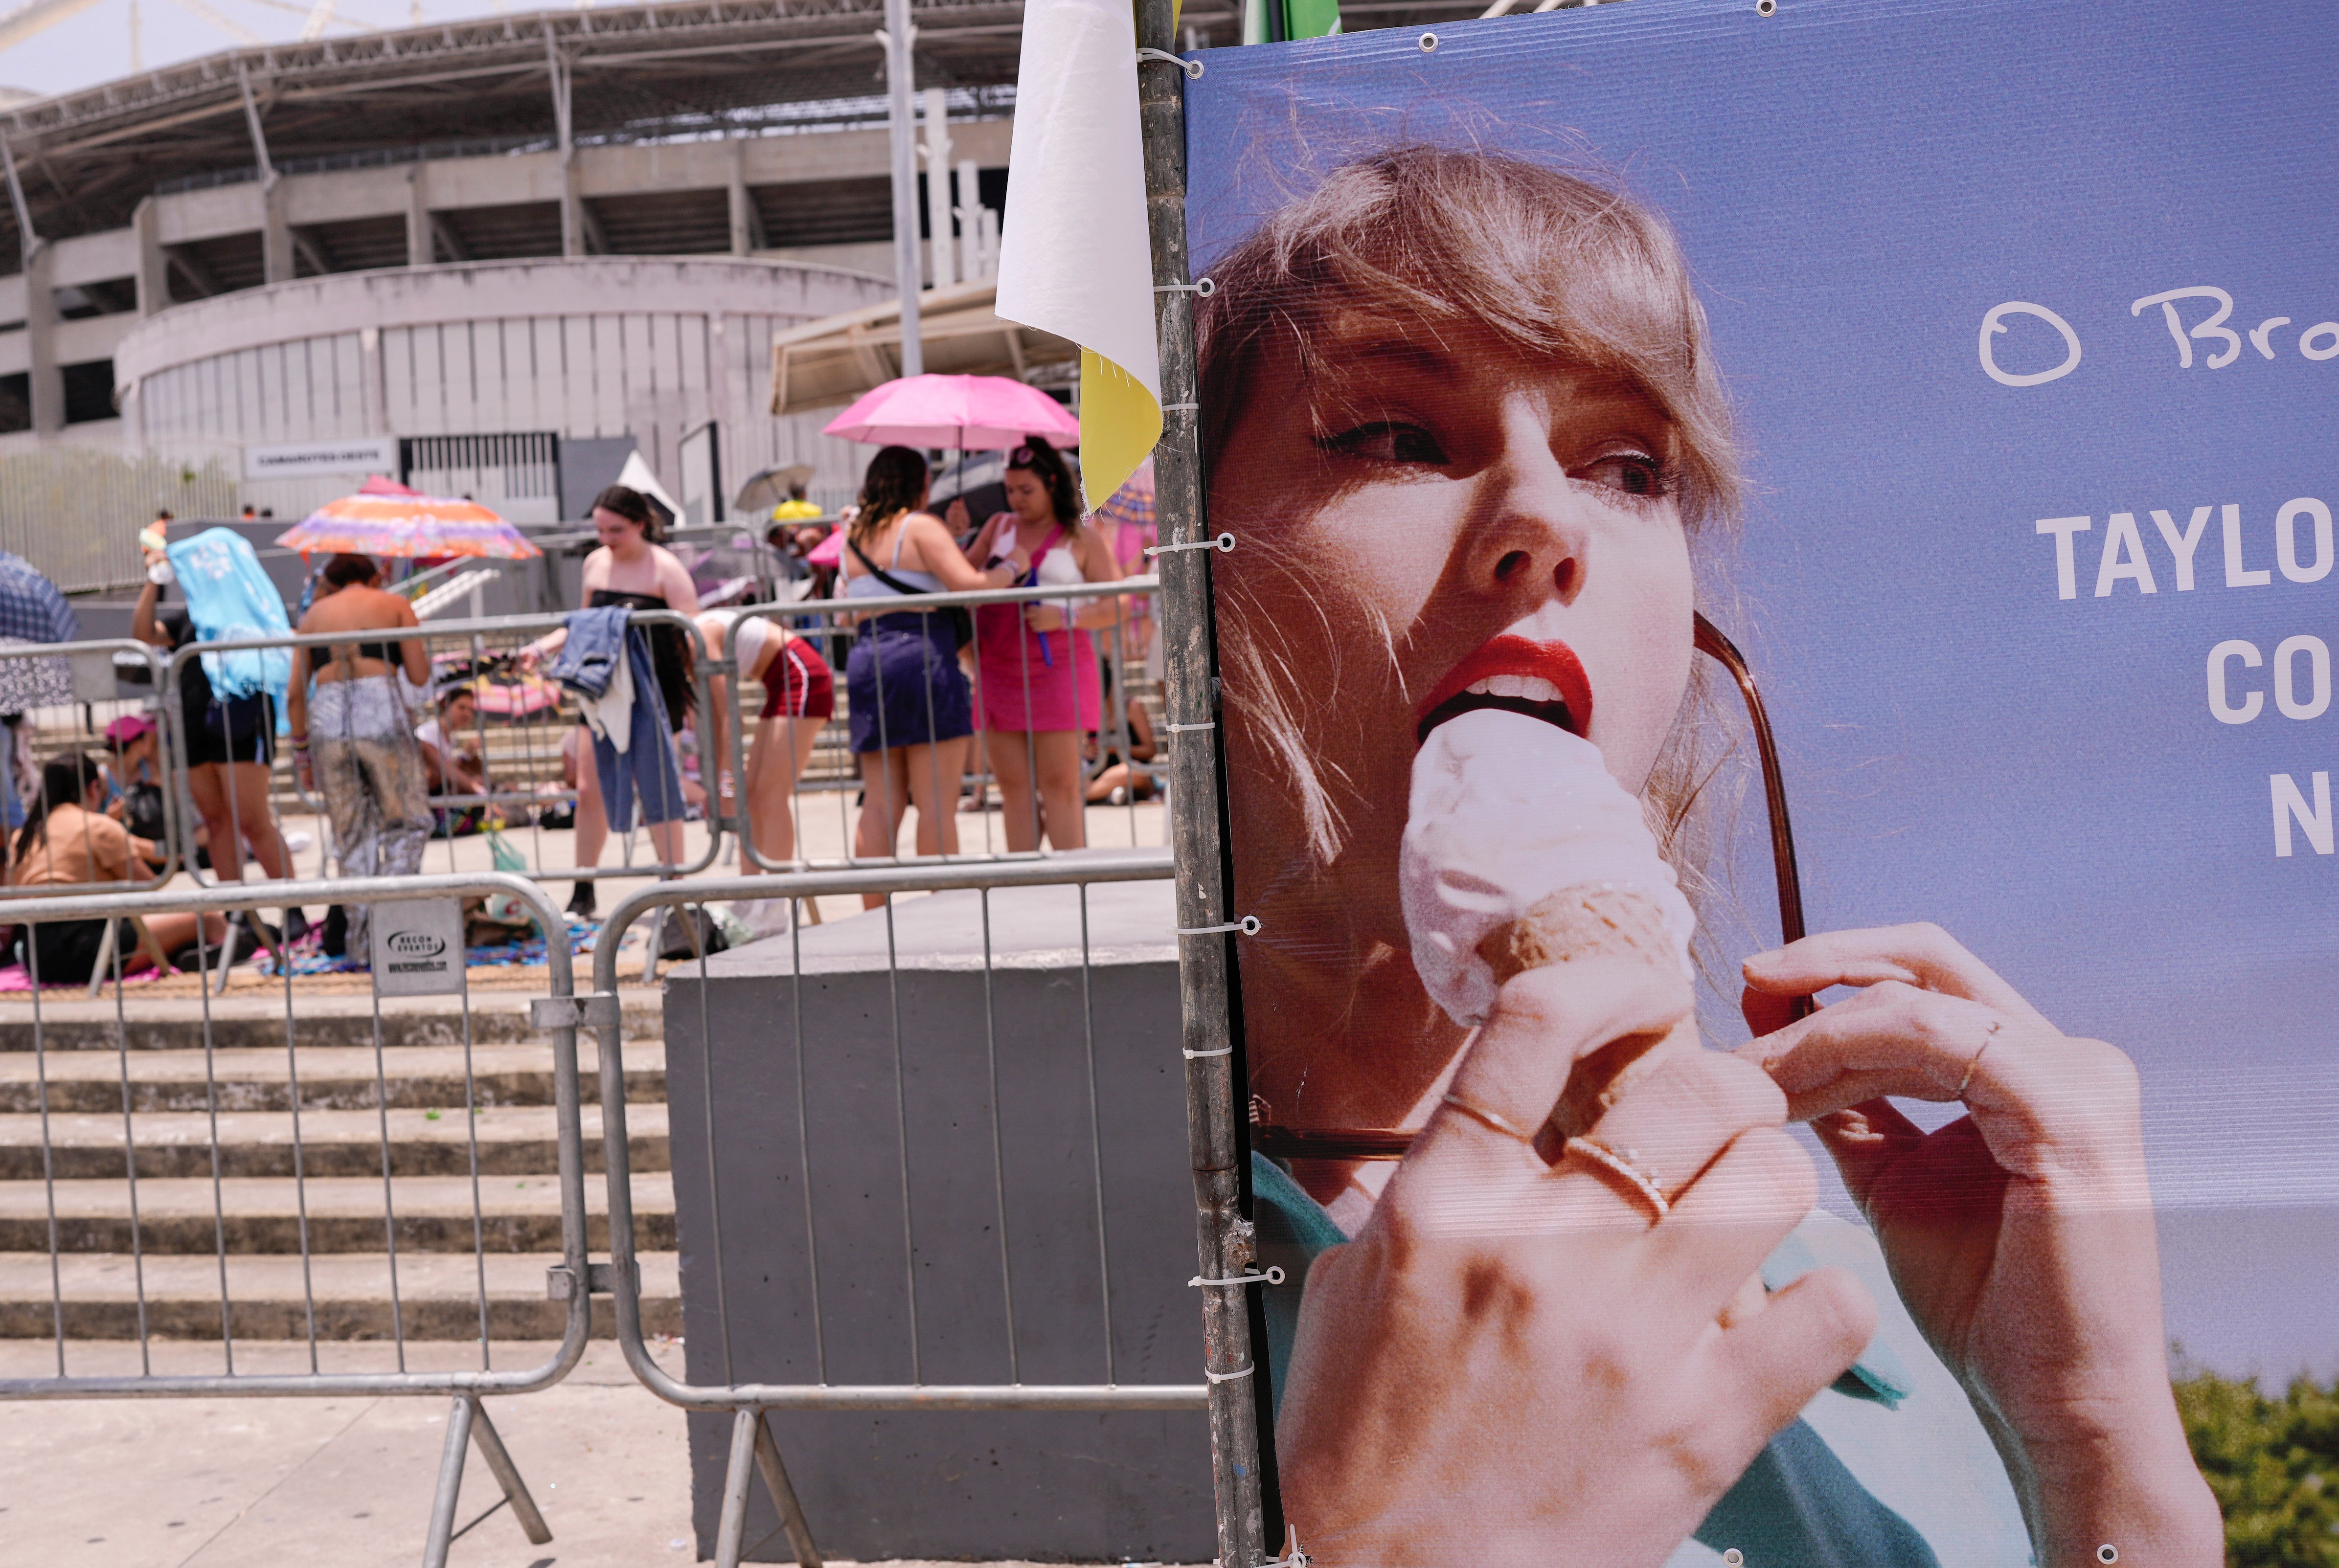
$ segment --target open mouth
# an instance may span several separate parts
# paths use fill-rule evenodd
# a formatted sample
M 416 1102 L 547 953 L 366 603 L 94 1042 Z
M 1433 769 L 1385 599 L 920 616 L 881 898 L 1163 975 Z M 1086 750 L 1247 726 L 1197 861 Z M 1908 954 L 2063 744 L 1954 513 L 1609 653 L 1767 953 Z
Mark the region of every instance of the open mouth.
M 1561 642 L 1535 642 L 1508 635 L 1489 640 L 1451 670 L 1417 710 L 1416 742 L 1424 741 L 1435 727 L 1464 714 L 1483 709 L 1509 712 L 1550 724 L 1583 738 L 1593 710 L 1589 681 L 1572 649 Z

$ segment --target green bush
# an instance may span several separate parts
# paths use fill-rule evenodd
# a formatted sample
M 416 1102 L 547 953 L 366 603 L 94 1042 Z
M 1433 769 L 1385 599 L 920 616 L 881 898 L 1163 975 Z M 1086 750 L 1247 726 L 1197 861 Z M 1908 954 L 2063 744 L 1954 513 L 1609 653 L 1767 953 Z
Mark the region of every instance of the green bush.
M 2255 1381 L 2235 1381 L 2196 1372 L 2176 1381 L 2174 1389 L 2193 1452 L 2219 1502 L 2226 1523 L 2228 1563 L 2235 1568 L 2339 1568 L 2339 1381 L 2327 1388 L 2302 1376 L 2276 1396 L 2262 1393 Z

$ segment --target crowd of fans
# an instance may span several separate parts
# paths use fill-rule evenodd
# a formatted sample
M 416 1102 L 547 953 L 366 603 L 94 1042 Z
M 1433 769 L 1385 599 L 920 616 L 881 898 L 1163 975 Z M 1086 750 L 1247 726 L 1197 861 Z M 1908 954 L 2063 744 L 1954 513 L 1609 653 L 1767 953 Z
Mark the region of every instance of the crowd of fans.
M 247 857 L 275 880 L 293 872 L 270 800 L 280 741 L 303 791 L 321 802 L 337 873 L 352 878 L 414 875 L 430 839 L 526 823 L 573 830 L 574 865 L 597 868 L 612 834 L 642 821 L 655 863 L 686 865 L 685 821 L 739 804 L 754 850 L 767 863 L 796 857 L 793 796 L 844 691 L 850 748 L 860 774 L 855 854 L 888 858 L 911 819 L 915 854 L 956 854 L 960 810 L 987 808 L 994 779 L 1009 851 L 1083 846 L 1085 805 L 1152 797 L 1154 729 L 1125 676 L 1147 656 L 1152 622 L 1143 595 L 927 609 L 915 601 L 935 592 L 1110 583 L 1141 569 L 1150 531 L 1107 529 L 1085 515 L 1067 458 L 1036 438 L 1007 453 L 998 505 L 975 517 L 963 496 L 936 511 L 927 459 L 909 448 L 885 447 L 870 460 L 856 502 L 833 522 L 794 486 L 765 528 L 786 600 L 804 607 L 786 617 L 707 607 L 648 497 L 617 485 L 596 497 L 578 608 L 504 663 L 563 686 L 583 715 L 559 743 L 560 782 L 498 778 L 483 751 L 476 683 L 456 679 L 438 689 L 411 598 L 385 587 L 380 563 L 359 554 L 331 556 L 311 577 L 294 631 L 335 640 L 295 649 L 273 688 L 242 678 L 214 688 L 219 655 L 185 659 L 179 676 L 191 850 L 218 882 L 242 882 Z M 51 757 L 5 859 L 14 886 L 149 882 L 167 863 L 169 764 L 154 719 L 133 713 L 105 728 L 106 754 Z M 186 949 L 282 952 L 311 934 L 306 911 L 287 907 L 281 928 L 258 917 L 169 915 L 126 922 L 49 921 L 11 935 L 1 960 L 26 963 L 44 983 L 84 982 L 112 952 L 123 972 L 185 960 Z M 764 696 L 734 758 L 727 725 L 699 723 L 693 639 L 677 625 L 631 621 L 647 610 L 676 611 Z M 142 533 L 151 571 L 133 612 L 133 636 L 165 652 L 221 638 L 163 596 L 173 579 L 164 515 Z M 315 933 L 322 952 L 361 963 L 369 952 L 366 911 L 333 907 Z M 573 922 L 596 918 L 594 882 L 577 879 L 567 907 Z M 709 683 L 718 715 L 730 701 L 719 675 Z

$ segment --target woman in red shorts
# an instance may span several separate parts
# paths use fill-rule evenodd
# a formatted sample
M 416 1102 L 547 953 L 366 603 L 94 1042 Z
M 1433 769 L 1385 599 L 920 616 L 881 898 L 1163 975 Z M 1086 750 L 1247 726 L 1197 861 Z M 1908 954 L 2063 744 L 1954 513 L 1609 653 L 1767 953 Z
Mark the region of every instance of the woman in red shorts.
M 741 618 L 733 611 L 714 611 L 698 619 L 712 657 L 721 659 L 727 646 L 735 656 L 739 680 L 760 680 L 766 696 L 749 745 L 745 784 L 750 829 L 756 852 L 769 863 L 794 859 L 794 829 L 789 805 L 794 784 L 808 762 L 822 729 L 834 713 L 834 674 L 814 646 L 770 618 Z M 729 735 L 720 719 L 708 726 L 718 731 L 713 740 L 713 752 L 727 768 Z M 726 711 L 727 700 L 718 683 L 714 695 L 717 715 Z

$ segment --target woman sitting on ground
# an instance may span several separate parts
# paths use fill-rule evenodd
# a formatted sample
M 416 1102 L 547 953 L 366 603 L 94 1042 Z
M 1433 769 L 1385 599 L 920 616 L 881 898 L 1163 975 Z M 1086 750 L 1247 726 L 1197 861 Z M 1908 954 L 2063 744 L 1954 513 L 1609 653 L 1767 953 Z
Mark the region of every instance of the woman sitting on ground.
M 142 863 L 163 860 L 161 846 L 131 833 L 104 813 L 106 786 L 102 766 L 86 755 L 71 754 L 48 761 L 43 770 L 41 793 L 32 804 L 9 853 L 9 884 L 19 887 L 129 883 L 144 879 Z M 20 928 L 13 959 L 26 965 L 38 984 L 85 983 L 95 970 L 107 923 L 104 919 L 66 919 Z M 198 917 L 191 912 L 147 916 L 145 927 L 166 954 L 196 942 Z M 151 963 L 126 920 L 115 934 L 123 973 L 135 972 Z M 213 913 L 202 916 L 203 939 L 215 945 L 226 939 L 225 917 Z

